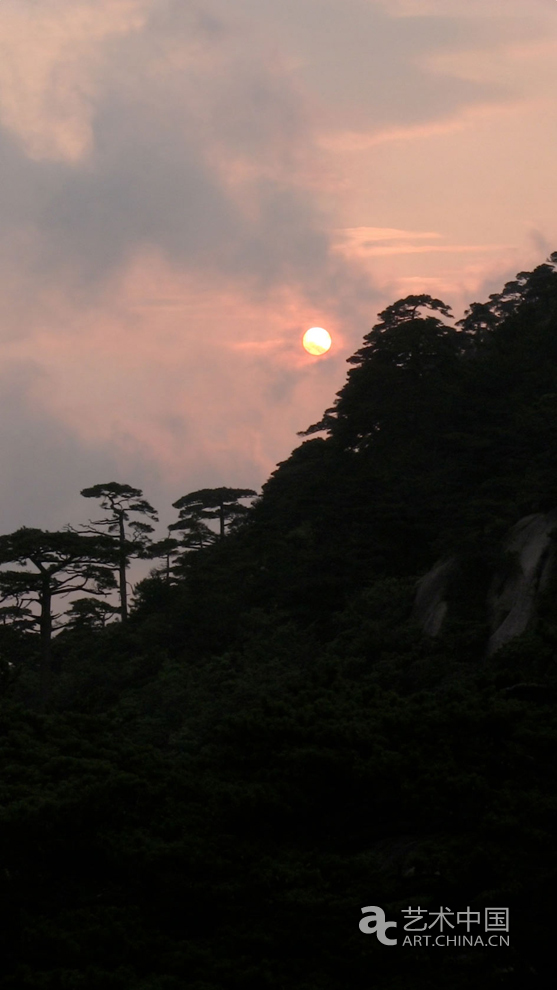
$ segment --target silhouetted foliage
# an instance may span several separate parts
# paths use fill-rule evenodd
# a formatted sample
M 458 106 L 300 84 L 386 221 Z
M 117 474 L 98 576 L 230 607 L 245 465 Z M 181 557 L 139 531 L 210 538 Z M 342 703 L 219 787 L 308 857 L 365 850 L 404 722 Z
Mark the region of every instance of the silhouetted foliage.
M 73 601 L 71 606 L 66 614 L 66 622 L 68 627 L 93 628 L 104 628 L 108 621 L 121 611 L 115 606 L 108 602 L 89 597 L 85 597 Z
M 255 497 L 257 493 L 250 489 L 238 489 L 223 487 L 219 488 L 198 490 L 183 496 L 174 503 L 172 507 L 180 509 L 179 519 L 170 526 L 170 530 L 178 530 L 184 533 L 185 545 L 201 547 L 212 540 L 212 532 L 201 520 L 206 519 L 215 519 L 219 521 L 219 534 L 222 539 L 228 527 L 246 514 L 247 508 L 241 504 L 240 500 Z
M 52 708 L 48 715 L 34 710 L 36 666 L 22 598 L 0 632 L 2 802 L 0 806 L 0 897 L 3 907 L 2 987 L 12 990 L 120 988 L 134 990 L 343 990 L 371 985 L 387 990 L 541 989 L 552 985 L 552 900 L 557 872 L 555 783 L 557 673 L 556 570 L 546 584 L 529 630 L 486 660 L 486 593 L 504 533 L 523 516 L 557 508 L 557 254 L 544 265 L 521 275 L 451 326 L 449 306 L 428 296 L 410 296 L 386 308 L 352 359 L 346 384 L 313 432 L 270 476 L 244 527 L 231 525 L 249 489 L 204 489 L 177 500 L 180 516 L 170 529 L 184 535 L 186 546 L 163 540 L 151 550 L 169 560 L 139 585 L 128 623 L 103 623 L 102 608 L 85 599 L 72 604 L 72 624 L 53 640 Z M 509 948 L 390 948 L 359 932 L 361 906 L 375 903 L 400 922 L 402 907 L 480 911 L 496 904 L 510 907 Z M 455 553 L 459 561 L 449 588 L 451 617 L 437 638 L 424 637 L 411 618 L 416 581 L 435 561 Z M 218 517 L 223 538 L 208 542 L 194 528 Z M 113 514 L 103 522 L 118 539 L 119 517 Z M 131 512 L 141 492 L 127 489 L 127 509 Z
M 99 484 L 82 490 L 81 495 L 87 498 L 95 498 L 100 500 L 101 506 L 109 515 L 101 520 L 91 521 L 87 532 L 106 533 L 110 535 L 116 544 L 118 552 L 118 567 L 121 616 L 122 622 L 126 621 L 128 614 L 127 587 L 127 570 L 130 557 L 148 555 L 147 549 L 150 542 L 150 535 L 154 530 L 153 526 L 141 520 L 134 519 L 130 520 L 130 514 L 145 516 L 155 521 L 159 520 L 157 512 L 143 497 L 143 491 L 130 486 L 114 482 Z
M 82 535 L 72 532 L 50 532 L 24 527 L 11 534 L 0 537 L 0 564 L 13 563 L 31 566 L 34 570 L 0 570 L 0 589 L 3 597 L 12 597 L 16 602 L 14 619 L 16 626 L 21 624 L 22 617 L 27 624 L 31 613 L 28 606 L 35 602 L 39 607 L 37 621 L 40 631 L 41 653 L 41 695 L 44 703 L 49 695 L 51 645 L 53 623 L 57 617 L 52 611 L 53 599 L 66 596 L 77 591 L 86 590 L 91 594 L 104 595 L 116 585 L 110 567 L 113 547 L 106 538 Z

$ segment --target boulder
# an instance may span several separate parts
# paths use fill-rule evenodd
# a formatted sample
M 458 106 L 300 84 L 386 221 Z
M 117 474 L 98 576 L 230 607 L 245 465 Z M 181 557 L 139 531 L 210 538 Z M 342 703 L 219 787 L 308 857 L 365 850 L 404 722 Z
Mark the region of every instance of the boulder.
M 487 646 L 487 655 L 490 656 L 509 641 L 523 633 L 534 616 L 539 594 L 546 586 L 555 563 L 555 543 L 551 535 L 557 528 L 557 509 L 545 514 L 537 513 L 520 519 L 512 528 L 503 542 L 502 549 L 506 557 L 506 564 L 493 575 L 487 598 L 487 603 L 491 633 Z M 434 637 L 440 633 L 448 611 L 447 596 L 449 584 L 460 568 L 458 555 L 439 561 L 418 581 L 412 617 L 426 635 Z
M 449 581 L 458 568 L 458 558 L 454 556 L 440 561 L 425 575 L 418 582 L 412 616 L 412 620 L 417 623 L 425 634 L 434 637 L 438 635 L 440 631 L 447 613 L 447 607 L 446 594 Z
M 546 514 L 537 513 L 523 518 L 512 528 L 504 544 L 504 549 L 510 556 L 510 566 L 494 576 L 488 598 L 492 633 L 489 639 L 487 653 L 491 655 L 508 641 L 524 632 L 535 613 L 538 594 L 546 585 L 554 564 L 555 556 L 555 544 L 550 535 L 557 526 L 557 510 Z

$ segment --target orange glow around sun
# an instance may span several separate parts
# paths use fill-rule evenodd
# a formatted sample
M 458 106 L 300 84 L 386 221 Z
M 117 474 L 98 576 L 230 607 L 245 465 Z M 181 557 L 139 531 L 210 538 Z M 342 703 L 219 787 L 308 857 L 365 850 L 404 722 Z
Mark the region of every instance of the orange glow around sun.
M 317 356 L 321 355 L 328 351 L 332 342 L 330 334 L 324 328 L 318 327 L 312 327 L 306 331 L 302 339 L 303 346 L 308 353 Z

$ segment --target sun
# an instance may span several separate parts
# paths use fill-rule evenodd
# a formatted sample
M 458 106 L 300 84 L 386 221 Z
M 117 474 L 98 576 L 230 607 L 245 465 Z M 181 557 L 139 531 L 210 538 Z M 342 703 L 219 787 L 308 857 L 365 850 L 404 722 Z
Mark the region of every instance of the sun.
M 321 355 L 328 351 L 331 346 L 332 340 L 328 331 L 320 327 L 312 327 L 306 331 L 302 339 L 303 346 L 308 353 L 317 356 Z

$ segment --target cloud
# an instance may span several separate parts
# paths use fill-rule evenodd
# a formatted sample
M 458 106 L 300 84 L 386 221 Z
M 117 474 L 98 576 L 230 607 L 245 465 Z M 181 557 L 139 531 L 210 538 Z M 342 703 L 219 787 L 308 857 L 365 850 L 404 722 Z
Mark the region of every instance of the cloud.
M 0 291 L 3 307 L 1 360 L 10 396 L 3 408 L 8 468 L 3 478 L 6 519 L 50 508 L 53 519 L 71 507 L 65 492 L 113 477 L 143 487 L 167 502 L 198 486 L 236 484 L 256 487 L 296 441 L 295 434 L 329 405 L 345 374 L 344 361 L 390 296 L 401 287 L 431 285 L 433 264 L 448 287 L 477 284 L 496 267 L 489 256 L 509 242 L 507 231 L 489 230 L 483 238 L 454 220 L 465 182 L 455 182 L 450 209 L 431 216 L 441 180 L 453 172 L 442 156 L 470 131 L 491 130 L 491 113 L 501 120 L 522 97 L 526 76 L 485 74 L 490 59 L 517 60 L 518 21 L 497 17 L 501 4 L 400 4 L 363 0 L 110 0 L 2 0 L 3 40 L 0 44 Z M 330 328 L 334 343 L 328 357 L 314 361 L 299 349 L 302 331 L 315 323 Z M 490 215 L 491 199 L 478 181 L 475 202 Z M 538 21 L 521 34 L 531 56 Z M 513 0 L 513 16 L 527 9 Z M 410 267 L 414 257 L 431 268 Z
M 109 38 L 142 28 L 148 0 L 49 0 L 22 4 L 17 0 L 2 0 L 2 34 L 0 41 L 0 119 L 3 126 L 19 137 L 27 154 L 37 159 L 48 158 L 77 161 L 89 151 L 91 143 L 90 119 L 97 87 L 95 83 L 99 73 L 98 54 L 101 47 Z
M 86 483 L 84 479 L 103 474 L 112 476 L 119 472 L 118 458 L 108 450 L 98 446 L 85 444 L 70 426 L 66 426 L 54 415 L 50 416 L 37 396 L 37 387 L 47 387 L 47 373 L 38 361 L 6 361 L 0 372 L 0 443 L 4 466 L 0 478 L 1 532 L 9 532 L 23 525 L 44 528 L 62 527 L 69 520 L 80 521 L 79 491 Z
M 82 290 L 119 275 L 136 255 L 156 249 L 173 265 L 245 285 L 246 292 L 263 293 L 274 285 L 295 285 L 311 300 L 334 299 L 340 290 L 371 302 L 373 294 L 354 261 L 350 267 L 332 250 L 331 207 L 327 197 L 331 167 L 324 150 L 325 135 L 354 128 L 367 140 L 379 139 L 386 128 L 429 126 L 473 105 L 508 97 L 503 87 L 430 71 L 426 61 L 436 55 L 499 44 L 496 24 L 438 16 L 393 18 L 377 4 L 348 0 L 350 17 L 338 0 L 239 1 L 233 12 L 220 0 L 199 6 L 180 0 L 119 0 L 115 4 L 49 0 L 24 14 L 12 4 L 7 8 L 20 71 L 9 76 L 3 116 L 11 135 L 4 134 L 5 171 L 0 215 L 10 229 L 26 230 L 25 250 L 34 280 L 73 279 Z M 48 39 L 38 58 L 37 35 Z
M 90 133 L 79 154 L 60 154 L 63 142 L 50 149 L 45 136 L 40 155 L 29 150 L 37 131 L 25 91 L 12 93 L 12 117 L 20 121 L 3 134 L 4 170 L 0 214 L 9 228 L 27 228 L 33 278 L 50 281 L 61 276 L 90 287 L 119 273 L 138 253 L 157 248 L 172 264 L 241 281 L 259 292 L 274 284 L 297 284 L 314 297 L 322 295 L 325 285 L 353 281 L 355 274 L 330 254 L 326 217 L 308 190 L 309 183 L 315 186 L 320 167 L 304 111 L 304 100 L 296 86 L 267 59 L 265 51 L 253 51 L 246 62 L 246 43 L 224 20 L 202 18 L 190 4 L 158 3 L 143 8 L 143 30 L 139 29 L 136 9 L 123 4 L 129 18 L 127 33 L 120 17 L 92 35 L 98 49 L 83 68 L 76 57 L 67 71 L 75 75 L 56 104 L 45 77 L 42 98 L 64 124 L 77 113 L 73 92 L 84 84 L 79 72 L 86 74 L 89 100 L 82 100 L 82 122 Z M 37 116 L 47 134 L 58 126 L 49 127 L 49 114 Z M 91 63 L 102 76 L 92 81 Z M 22 51 L 31 64 L 33 48 Z M 108 10 L 100 7 L 100 22 Z M 15 113 L 19 93 L 20 117 Z
M 439 15 L 450 16 L 456 19 L 473 18 L 527 19 L 531 21 L 533 16 L 539 18 L 547 14 L 548 6 L 546 0 L 505 0 L 503 7 L 500 0 L 451 0 L 450 8 L 446 0 L 368 0 L 386 10 L 391 16 L 412 17 L 429 17 Z
M 447 118 L 465 106 L 510 98 L 509 90 L 494 83 L 482 84 L 447 73 L 441 80 L 428 70 L 427 61 L 441 53 L 496 48 L 515 34 L 508 19 L 460 18 L 445 15 L 393 17 L 389 8 L 361 0 L 284 0 L 280 5 L 271 0 L 241 0 L 234 8 L 249 23 L 272 25 L 272 37 L 289 51 L 292 76 L 309 96 L 315 116 L 324 130 L 369 131 Z

